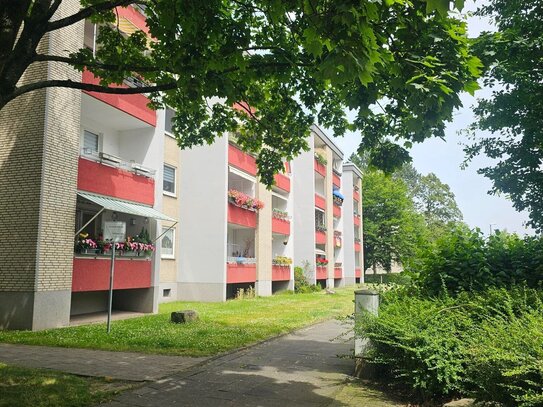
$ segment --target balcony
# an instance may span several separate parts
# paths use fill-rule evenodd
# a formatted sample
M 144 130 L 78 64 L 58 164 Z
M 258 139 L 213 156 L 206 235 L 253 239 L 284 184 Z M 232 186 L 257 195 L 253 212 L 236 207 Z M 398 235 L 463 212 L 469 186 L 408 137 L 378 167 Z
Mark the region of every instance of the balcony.
M 362 275 L 361 268 L 355 268 L 355 277 L 357 278 L 361 278 Z
M 255 158 L 239 149 L 239 148 L 232 144 L 229 144 L 228 155 L 228 163 L 233 166 L 237 168 L 246 172 L 251 175 L 256 176 L 257 172 L 257 167 Z
M 325 164 L 322 164 L 317 161 L 317 159 L 315 159 L 314 163 L 314 167 L 315 171 L 323 177 L 326 177 L 326 168 Z
M 77 186 L 79 190 L 90 192 L 113 197 L 141 203 L 152 206 L 154 205 L 155 182 L 153 178 L 155 172 L 138 164 L 124 162 L 116 157 L 103 154 L 99 155 L 86 155 L 79 157 L 78 170 L 78 182 Z
M 360 192 L 358 190 L 354 190 L 353 193 L 353 198 L 356 202 L 360 202 Z
M 361 222 L 361 220 L 360 215 L 356 214 L 354 216 L 353 222 L 355 226 L 360 226 Z
M 322 196 L 318 194 L 315 194 L 315 206 L 323 210 L 326 210 L 326 199 Z
M 275 182 L 275 186 L 283 191 L 288 192 L 290 192 L 290 178 L 283 174 L 279 173 L 274 176 Z
M 283 219 L 273 216 L 272 219 L 272 232 L 278 234 L 289 236 L 290 234 L 290 221 L 287 219 Z
M 316 269 L 316 280 L 325 280 L 327 277 L 327 267 L 325 266 L 317 266 Z
M 108 258 L 100 258 L 96 257 L 90 258 L 75 257 L 73 261 L 72 292 L 97 291 L 109 290 L 109 281 L 111 260 Z M 150 259 L 128 258 L 118 257 L 115 262 L 114 285 L 113 289 L 126 289 L 147 288 L 151 287 L 152 264 Z
M 333 184 L 335 186 L 339 189 L 341 186 L 341 174 L 339 174 L 334 170 L 332 178 Z
M 239 263 L 235 263 L 229 262 L 227 265 L 227 277 L 226 281 L 228 284 L 237 283 L 251 283 L 256 281 L 256 264 Z
M 150 100 L 143 94 L 126 95 L 110 94 L 84 91 L 82 91 L 90 96 L 126 113 L 154 127 L 156 127 L 157 118 L 154 110 L 148 107 Z M 89 71 L 84 70 L 82 76 L 82 82 L 85 83 L 98 85 L 101 80 Z M 119 87 L 128 88 L 127 84 L 119 85 L 112 84 L 110 87 Z M 100 118 L 95 119 L 100 120 Z
M 341 265 L 340 267 L 335 266 L 337 267 L 334 267 L 334 277 L 335 279 L 339 279 L 343 278 L 343 273 Z
M 360 252 L 361 250 L 361 243 L 357 242 L 355 242 L 354 245 L 355 252 Z
M 334 201 L 333 210 L 333 216 L 337 218 L 341 217 L 341 212 L 342 214 L 341 208 L 342 207 L 338 206 Z
M 317 230 L 315 233 L 315 243 L 321 245 L 325 245 L 326 243 L 326 232 L 321 230 Z
M 291 269 L 289 265 L 272 265 L 272 281 L 289 281 L 291 278 Z

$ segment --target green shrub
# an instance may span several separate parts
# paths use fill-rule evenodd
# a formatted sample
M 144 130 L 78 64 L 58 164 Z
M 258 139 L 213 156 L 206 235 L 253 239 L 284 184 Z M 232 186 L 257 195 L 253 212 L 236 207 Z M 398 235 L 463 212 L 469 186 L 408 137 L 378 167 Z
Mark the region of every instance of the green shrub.
M 464 356 L 463 343 L 457 332 L 467 329 L 472 321 L 464 314 L 455 312 L 453 300 L 448 298 L 437 300 L 424 299 L 412 295 L 404 290 L 396 289 L 383 294 L 378 317 L 366 314 L 356 321 L 358 332 L 371 340 L 372 345 L 367 356 L 369 361 L 384 367 L 396 384 L 409 389 L 417 400 L 422 401 L 459 393 L 461 389 L 461 375 L 463 371 Z
M 296 266 L 294 268 L 294 291 L 297 293 L 308 293 L 320 291 L 322 288 L 318 285 L 311 285 L 306 277 L 306 273 L 309 266 L 309 262 L 304 262 L 304 267 Z
M 505 289 L 492 292 L 494 299 L 500 294 L 497 304 L 491 305 L 487 298 L 480 298 L 480 302 L 486 302 L 485 307 L 491 311 L 486 315 L 466 333 L 466 366 L 466 391 L 470 391 L 477 399 L 499 402 L 507 406 L 543 406 L 543 308 L 541 304 L 541 293 L 536 293 L 532 290 L 519 290 L 508 293 Z
M 416 284 L 429 296 L 436 296 L 445 290 L 452 294 L 457 294 L 464 291 L 482 291 L 490 287 L 510 287 L 520 283 L 526 284 L 530 287 L 537 288 L 543 279 L 543 237 L 526 237 L 522 239 L 515 235 L 499 232 L 485 240 L 480 230 L 471 230 L 464 226 L 459 226 L 442 236 L 431 246 L 420 251 L 416 259 L 412 260 L 408 266 L 409 273 L 413 276 Z
M 408 274 L 404 273 L 389 273 L 385 274 L 364 274 L 364 282 L 370 284 L 388 284 L 405 285 L 411 283 L 411 278 Z
M 382 299 L 379 316 L 363 315 L 356 321 L 356 332 L 370 339 L 372 345 L 366 357 L 369 361 L 382 367 L 396 384 L 407 387 L 416 398 L 423 401 L 458 395 L 472 396 L 482 401 L 502 403 L 506 406 L 542 406 L 543 400 L 543 292 L 525 287 L 499 288 L 490 288 L 478 294 L 464 292 L 454 297 L 445 296 L 430 298 L 422 296 L 410 287 L 400 287 L 382 294 Z

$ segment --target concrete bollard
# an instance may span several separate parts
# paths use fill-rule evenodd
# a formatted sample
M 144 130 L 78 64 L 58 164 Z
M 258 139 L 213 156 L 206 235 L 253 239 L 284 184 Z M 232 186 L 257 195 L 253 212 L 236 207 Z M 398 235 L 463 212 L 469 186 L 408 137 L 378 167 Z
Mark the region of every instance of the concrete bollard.
M 359 314 L 363 312 L 370 312 L 371 314 L 378 315 L 379 303 L 379 294 L 377 291 L 364 289 L 364 290 L 355 290 L 355 323 Z M 364 363 L 364 354 L 369 344 L 369 340 L 365 338 L 358 338 L 355 331 L 355 347 L 354 351 L 355 361 L 355 376 L 369 378 L 374 375 L 373 369 L 371 367 Z

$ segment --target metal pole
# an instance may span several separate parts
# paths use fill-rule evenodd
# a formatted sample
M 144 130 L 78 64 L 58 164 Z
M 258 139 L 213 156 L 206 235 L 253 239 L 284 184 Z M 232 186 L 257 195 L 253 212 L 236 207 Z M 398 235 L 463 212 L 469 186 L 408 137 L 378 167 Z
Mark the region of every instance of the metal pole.
M 108 304 L 107 327 L 107 332 L 109 335 L 111 328 L 112 303 L 113 291 L 114 272 L 115 256 L 115 247 L 116 243 L 112 241 L 112 251 L 111 260 L 110 273 L 109 296 Z

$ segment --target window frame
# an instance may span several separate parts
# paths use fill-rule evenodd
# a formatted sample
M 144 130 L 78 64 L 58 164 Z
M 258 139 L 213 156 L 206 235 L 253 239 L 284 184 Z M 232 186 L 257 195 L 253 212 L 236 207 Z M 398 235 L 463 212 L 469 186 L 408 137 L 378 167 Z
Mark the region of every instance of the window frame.
M 163 226 L 162 229 L 163 236 L 162 236 L 160 245 L 161 253 L 161 259 L 175 259 L 175 251 L 176 253 L 175 247 L 176 243 L 175 236 L 176 235 L 175 231 L 175 227 L 169 227 Z M 171 231 L 172 235 L 170 236 L 172 236 L 171 241 L 172 239 L 172 252 L 171 254 L 167 254 L 163 253 L 163 248 L 162 244 L 164 237 Z
M 166 163 L 163 163 L 163 184 L 162 190 L 164 195 L 172 197 L 177 197 L 177 184 L 176 186 L 177 180 L 177 167 L 174 166 Z M 167 167 L 173 170 L 174 179 L 173 182 L 173 192 L 168 191 L 164 190 L 164 179 L 165 171 L 164 169 Z
M 100 132 L 94 129 L 87 127 L 83 127 L 81 130 L 80 153 L 80 155 L 84 156 L 91 157 L 102 152 L 103 142 L 102 143 L 103 137 L 103 133 Z M 97 150 L 96 152 L 86 153 L 85 150 L 85 134 L 86 132 L 94 135 L 97 136 Z

